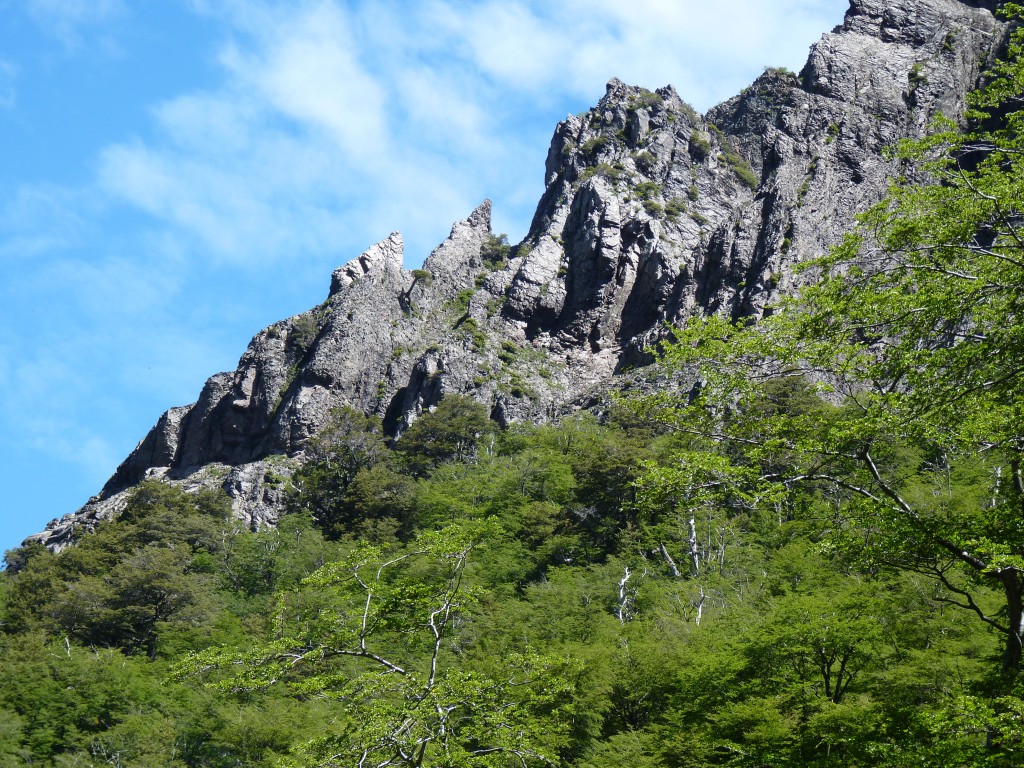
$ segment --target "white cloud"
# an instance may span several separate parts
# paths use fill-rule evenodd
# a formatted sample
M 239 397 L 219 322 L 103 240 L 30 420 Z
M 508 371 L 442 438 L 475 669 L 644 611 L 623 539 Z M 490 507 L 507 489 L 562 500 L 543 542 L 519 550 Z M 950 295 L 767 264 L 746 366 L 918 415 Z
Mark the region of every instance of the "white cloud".
M 225 150 L 224 156 L 151 148 L 139 142 L 109 147 L 100 158 L 100 183 L 106 191 L 127 200 L 167 223 L 181 235 L 196 238 L 200 246 L 214 258 L 257 267 L 268 259 L 279 259 L 322 250 L 344 225 L 330 205 L 335 194 L 328 188 L 333 162 L 328 152 L 315 144 L 269 132 L 255 138 L 239 133 L 239 145 L 252 144 L 247 151 Z
M 197 240 L 217 258 L 248 264 L 336 249 L 338 243 L 354 237 L 364 248 L 396 227 L 394 210 L 406 210 L 405 220 L 452 215 L 450 201 L 459 200 L 456 218 L 466 215 L 478 201 L 463 193 L 464 168 L 474 164 L 463 151 L 488 152 L 494 139 L 484 140 L 487 120 L 478 103 L 460 98 L 462 87 L 428 67 L 392 73 L 384 84 L 360 61 L 361 49 L 347 17 L 336 5 L 318 3 L 307 6 L 303 13 L 266 16 L 261 24 L 246 16 L 247 38 L 222 50 L 225 84 L 218 91 L 189 94 L 160 105 L 154 112 L 160 138 L 157 142 L 130 141 L 108 147 L 101 155 L 99 181 L 106 192 L 128 201 Z M 387 217 L 391 223 L 372 233 L 371 226 Z M 465 140 L 461 148 L 452 143 L 457 134 Z
M 560 28 L 525 4 L 489 2 L 474 6 L 469 13 L 445 3 L 439 3 L 435 6 L 438 17 L 446 24 L 448 31 L 462 38 L 480 69 L 508 86 L 533 91 L 558 78 L 564 63 L 571 60 L 575 31 L 572 26 Z
M 314 126 L 327 132 L 337 143 L 341 151 L 352 158 L 371 157 L 388 145 L 388 134 L 383 87 L 359 64 L 357 43 L 349 28 L 349 21 L 338 7 L 323 2 L 296 18 L 289 17 L 274 24 L 274 29 L 261 40 L 262 48 L 256 56 L 244 56 L 231 48 L 223 60 L 245 90 L 252 89 L 281 114 L 306 126 Z
M 612 76 L 651 87 L 672 83 L 686 97 L 705 109 L 730 94 L 721 87 L 765 65 L 796 62 L 804 58 L 806 42 L 838 20 L 839 0 L 792 0 L 767 4 L 760 0 L 723 0 L 712 5 L 704 0 L 636 0 L 627 4 L 617 0 L 568 0 L 557 4 L 526 0 L 467 4 L 438 0 L 420 18 L 424 22 L 428 13 L 450 37 L 453 48 L 466 51 L 476 67 L 505 86 L 544 95 L 586 96 Z M 782 50 L 790 61 L 775 61 Z
M 94 227 L 93 218 L 98 212 L 95 196 L 83 192 L 46 184 L 31 184 L 16 188 L 0 205 L 0 262 L 10 263 L 38 257 L 52 251 L 65 249 L 81 242 Z
M 219 55 L 224 80 L 218 88 L 172 99 L 154 109 L 157 139 L 128 141 L 108 147 L 100 159 L 100 181 L 105 191 L 132 203 L 209 250 L 214 258 L 253 265 L 341 248 L 362 248 L 396 228 L 405 228 L 412 262 L 429 250 L 425 233 L 445 233 L 452 218 L 462 217 L 487 194 L 516 205 L 520 231 L 539 188 L 544 147 L 531 145 L 532 160 L 523 162 L 537 104 L 594 103 L 612 75 L 651 88 L 672 82 L 683 97 L 703 109 L 738 90 L 767 64 L 799 65 L 809 40 L 835 20 L 842 0 L 791 0 L 770 4 L 755 0 L 723 0 L 712 7 L 702 0 L 635 0 L 626 6 L 617 0 L 518 0 L 346 3 L 318 0 L 291 3 L 191 0 L 194 10 L 217 16 L 235 32 Z M 795 50 L 792 63 L 777 61 L 779 49 Z
M 123 0 L 27 0 L 27 10 L 39 26 L 46 32 L 54 36 L 69 50 L 74 50 L 81 46 L 84 32 L 89 27 L 101 27 L 124 16 L 128 10 Z M 101 33 L 101 37 L 109 46 L 109 38 L 104 38 Z
M 462 149 L 481 150 L 490 145 L 489 133 L 497 129 L 480 97 L 474 90 L 475 84 L 467 80 L 460 80 L 436 69 L 420 66 L 400 72 L 393 85 L 397 99 L 401 102 L 408 124 L 415 125 L 417 139 L 426 145 L 452 148 L 451 138 L 456 135 L 463 141 Z

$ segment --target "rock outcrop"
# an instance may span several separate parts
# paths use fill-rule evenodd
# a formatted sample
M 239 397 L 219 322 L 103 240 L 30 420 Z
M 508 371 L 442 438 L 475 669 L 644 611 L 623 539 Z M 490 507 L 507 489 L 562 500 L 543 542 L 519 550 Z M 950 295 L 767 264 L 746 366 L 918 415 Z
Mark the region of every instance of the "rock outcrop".
M 662 333 L 665 321 L 681 322 L 698 312 L 759 317 L 778 293 L 794 290 L 803 279 L 792 267 L 838 242 L 860 212 L 882 197 L 894 169 L 881 150 L 903 138 L 921 135 L 937 112 L 960 119 L 968 94 L 1004 40 L 1005 30 L 992 14 L 996 3 L 953 0 L 852 0 L 844 23 L 814 45 L 801 73 L 769 69 L 741 94 L 700 116 L 668 86 L 653 92 L 612 79 L 596 108 L 558 124 L 546 159 L 546 189 L 525 239 L 509 251 L 491 234 L 489 201 L 456 225 L 419 271 L 404 270 L 402 237 L 397 232 L 334 272 L 326 302 L 304 314 L 276 323 L 255 336 L 233 372 L 213 375 L 193 405 L 169 410 L 89 504 L 30 538 L 57 550 L 67 545 L 72 531 L 118 513 L 128 488 L 153 475 L 191 485 L 222 485 L 232 494 L 238 516 L 254 527 L 274 521 L 280 508 L 279 478 L 301 464 L 305 444 L 325 423 L 332 409 L 345 405 L 380 416 L 390 434 L 397 434 L 447 393 L 466 393 L 489 405 L 498 422 L 546 419 L 588 403 L 622 371 L 647 361 L 646 347 Z

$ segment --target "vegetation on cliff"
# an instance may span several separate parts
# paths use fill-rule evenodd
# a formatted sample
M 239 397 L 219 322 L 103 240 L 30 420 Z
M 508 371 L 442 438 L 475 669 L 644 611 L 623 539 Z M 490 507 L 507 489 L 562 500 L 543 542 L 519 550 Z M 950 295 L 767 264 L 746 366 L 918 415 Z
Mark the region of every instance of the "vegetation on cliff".
M 288 482 L 289 512 L 276 529 L 247 530 L 231 517 L 227 497 L 144 481 L 122 514 L 57 555 L 36 544 L 9 553 L 0 584 L 0 766 L 602 766 L 1012 766 L 1024 748 L 1024 694 L 1020 674 L 1024 636 L 1024 505 L 1021 294 L 1024 287 L 1023 38 L 1019 31 L 987 87 L 975 96 L 969 131 L 941 122 L 928 138 L 898 147 L 908 171 L 839 248 L 808 266 L 820 278 L 756 325 L 709 317 L 680 330 L 662 351 L 661 370 L 700 382 L 681 396 L 670 389 L 556 425 L 497 428 L 479 403 L 453 395 L 390 446 L 374 419 L 343 409 L 310 447 L 309 461 Z

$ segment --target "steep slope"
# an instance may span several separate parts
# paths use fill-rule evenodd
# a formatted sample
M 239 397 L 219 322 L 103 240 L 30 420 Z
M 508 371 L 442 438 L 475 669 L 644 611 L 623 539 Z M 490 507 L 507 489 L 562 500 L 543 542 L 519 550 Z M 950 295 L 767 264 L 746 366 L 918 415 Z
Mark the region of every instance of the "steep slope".
M 880 198 L 894 169 L 881 150 L 904 137 L 920 135 L 936 112 L 962 116 L 965 99 L 1005 33 L 992 14 L 995 3 L 954 0 L 853 0 L 843 24 L 814 45 L 800 74 L 769 69 L 740 95 L 700 116 L 668 86 L 653 92 L 612 80 L 596 108 L 558 124 L 547 156 L 546 187 L 526 239 L 506 255 L 491 235 L 489 201 L 453 227 L 451 234 L 416 272 L 402 269 L 402 237 L 395 233 L 334 273 L 328 298 L 318 308 L 268 327 L 254 337 L 235 371 L 211 377 L 194 405 L 169 410 L 90 503 L 31 538 L 56 549 L 67 545 L 73 530 L 117 513 L 126 490 L 145 477 L 161 476 L 189 485 L 223 484 L 235 500 L 236 512 L 252 526 L 274 521 L 280 506 L 279 477 L 301 462 L 303 448 L 337 406 L 349 405 L 380 416 L 394 435 L 448 392 L 468 393 L 490 406 L 498 422 L 549 418 L 589 402 L 625 368 L 646 362 L 645 348 L 661 333 L 665 321 L 680 322 L 698 312 L 724 312 L 736 317 L 761 314 L 774 295 L 797 287 L 793 265 L 830 247 L 850 228 L 855 214 Z

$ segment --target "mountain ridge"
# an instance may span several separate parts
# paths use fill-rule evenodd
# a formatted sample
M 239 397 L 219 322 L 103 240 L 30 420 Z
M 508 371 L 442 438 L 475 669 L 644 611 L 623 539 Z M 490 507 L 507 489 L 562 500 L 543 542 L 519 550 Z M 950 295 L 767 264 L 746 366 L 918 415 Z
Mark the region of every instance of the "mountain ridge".
M 882 197 L 895 167 L 881 151 L 903 137 L 920 136 L 937 111 L 957 118 L 1006 31 L 993 15 L 996 3 L 955 0 L 853 0 L 843 23 L 813 46 L 800 74 L 769 68 L 745 91 L 699 116 L 669 85 L 653 92 L 611 79 L 599 104 L 582 115 L 569 117 L 556 127 L 545 165 L 545 188 L 526 238 L 507 252 L 491 230 L 489 200 L 480 205 L 432 252 L 420 270 L 403 270 L 401 234 L 394 233 L 333 272 L 328 297 L 320 306 L 269 326 L 254 337 L 235 370 L 210 377 L 195 403 L 168 410 L 93 500 L 28 539 L 58 550 L 123 507 L 127 490 L 143 479 L 160 476 L 189 488 L 220 485 L 231 494 L 236 514 L 254 528 L 275 521 L 282 504 L 280 481 L 302 462 L 304 447 L 339 405 L 347 405 L 380 417 L 391 435 L 399 433 L 446 394 L 462 392 L 486 403 L 499 423 L 551 419 L 592 402 L 624 369 L 647 362 L 646 348 L 663 333 L 664 324 L 707 312 L 758 317 L 776 296 L 795 290 L 807 278 L 791 268 L 838 242 L 858 212 Z

